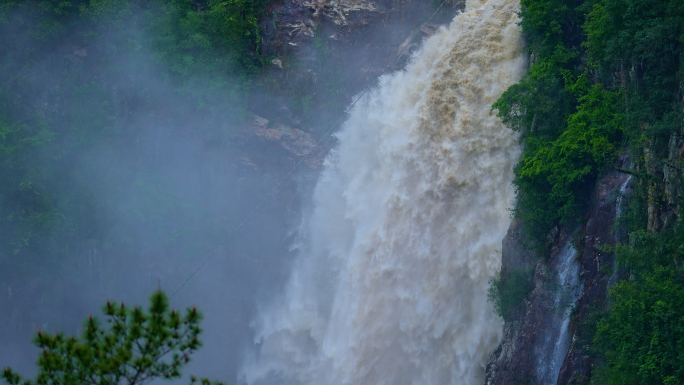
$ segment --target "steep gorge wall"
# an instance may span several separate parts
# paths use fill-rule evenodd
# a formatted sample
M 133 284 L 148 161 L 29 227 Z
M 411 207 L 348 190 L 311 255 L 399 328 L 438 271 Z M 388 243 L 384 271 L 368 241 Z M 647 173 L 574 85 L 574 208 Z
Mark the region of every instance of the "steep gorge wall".
M 527 384 L 549 385 L 539 378 L 540 365 L 551 365 L 552 354 L 546 355 L 546 359 L 539 360 L 539 356 L 535 356 L 535 347 L 539 345 L 542 332 L 556 313 L 564 309 L 554 308 L 552 299 L 554 290 L 569 290 L 554 283 L 555 264 L 567 245 L 571 244 L 577 251 L 576 257 L 580 267 L 579 274 L 582 284 L 581 294 L 574 304 L 564 304 L 572 307 L 569 322 L 569 336 L 570 344 L 560 366 L 557 379 L 552 380 L 555 385 L 588 384 L 593 366 L 588 350 L 591 341 L 590 332 L 586 327 L 594 312 L 605 307 L 609 283 L 616 278 L 612 273 L 615 264 L 614 255 L 602 248 L 623 240 L 614 227 L 619 208 L 617 203 L 621 194 L 626 193 L 632 178 L 630 174 L 613 170 L 599 179 L 594 190 L 592 206 L 584 226 L 578 229 L 557 229 L 550 234 L 552 244 L 549 258 L 539 258 L 525 247 L 520 223 L 513 223 L 503 242 L 502 259 L 502 274 L 506 274 L 510 269 L 525 266 L 534 266 L 534 288 L 519 318 L 505 325 L 503 341 L 490 357 L 487 368 L 487 385 L 514 385 Z M 622 156 L 614 169 L 625 169 L 629 167 L 627 157 Z

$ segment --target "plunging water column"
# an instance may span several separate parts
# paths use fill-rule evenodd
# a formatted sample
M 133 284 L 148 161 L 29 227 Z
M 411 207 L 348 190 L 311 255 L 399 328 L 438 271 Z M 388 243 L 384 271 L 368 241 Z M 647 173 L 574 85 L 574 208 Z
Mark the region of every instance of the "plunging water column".
M 404 71 L 382 77 L 379 85 L 356 106 L 338 135 L 339 146 L 330 153 L 316 189 L 312 212 L 302 224 L 300 253 L 283 296 L 262 310 L 255 322 L 257 350 L 243 367 L 243 378 L 249 384 L 365 385 L 434 384 L 483 384 L 483 366 L 489 353 L 500 340 L 502 324 L 485 298 L 489 280 L 499 272 L 501 243 L 509 224 L 514 192 L 511 182 L 519 151 L 516 134 L 503 126 L 490 108 L 504 90 L 522 77 L 525 65 L 517 14 L 518 0 L 468 0 L 465 11 L 423 44 Z

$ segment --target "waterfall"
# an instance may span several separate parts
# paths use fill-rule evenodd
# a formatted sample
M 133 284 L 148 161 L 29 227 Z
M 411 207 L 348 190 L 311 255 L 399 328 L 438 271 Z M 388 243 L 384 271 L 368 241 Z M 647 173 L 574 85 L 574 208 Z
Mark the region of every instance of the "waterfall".
M 340 144 L 328 156 L 314 195 L 313 209 L 302 224 L 300 253 L 282 297 L 262 309 L 254 322 L 257 350 L 243 366 L 241 380 L 249 384 L 369 385 L 432 384 L 473 384 L 483 382 L 483 369 L 487 356 L 500 340 L 502 324 L 485 297 L 489 280 L 499 272 L 501 261 L 501 242 L 511 221 L 509 209 L 514 202 L 513 169 L 520 155 L 516 134 L 503 126 L 490 108 L 504 90 L 522 77 L 525 67 L 518 17 L 519 0 L 468 0 L 465 10 L 456 16 L 448 28 L 442 28 L 415 53 L 405 70 L 381 78 L 379 84 L 353 110 L 337 136 Z
M 624 179 L 624 181 L 621 185 L 617 197 L 615 206 L 616 210 L 614 221 L 616 221 L 621 218 L 625 195 L 626 195 L 628 187 L 632 179 L 632 175 L 628 175 Z M 612 266 L 612 273 L 608 280 L 608 287 L 611 288 L 617 283 L 620 276 L 617 259 L 613 257 Z M 627 234 L 625 223 L 618 226 L 618 230 L 616 232 L 616 242 L 628 243 Z
M 537 365 L 537 374 L 538 384 L 542 385 L 557 384 L 560 370 L 569 348 L 571 340 L 571 336 L 569 332 L 569 326 L 572 310 L 583 291 L 583 286 L 579 279 L 580 265 L 577 259 L 577 252 L 571 243 L 572 239 L 569 237 L 564 243 L 553 266 L 555 287 L 551 287 L 552 295 L 552 313 L 548 316 L 544 325 L 537 330 L 537 338 L 534 349 Z

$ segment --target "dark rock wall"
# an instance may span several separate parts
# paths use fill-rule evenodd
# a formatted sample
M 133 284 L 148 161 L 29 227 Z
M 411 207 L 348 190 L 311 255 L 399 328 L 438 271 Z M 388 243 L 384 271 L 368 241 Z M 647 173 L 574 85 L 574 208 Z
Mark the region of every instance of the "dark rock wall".
M 648 231 L 655 233 L 667 228 L 679 217 L 680 211 L 679 202 L 684 190 L 682 174 L 682 156 L 684 152 L 684 134 L 675 132 L 670 134 L 667 143 L 659 143 L 649 139 L 644 143 L 643 152 L 644 158 L 643 169 L 637 171 L 645 171 L 649 176 L 647 184 L 648 193 L 650 198 L 648 202 Z M 647 129 L 646 123 L 642 128 Z
M 562 245 L 570 241 L 577 250 L 581 266 L 580 277 L 583 284 L 582 293 L 573 310 L 570 322 L 571 344 L 560 370 L 557 385 L 587 384 L 591 375 L 592 362 L 587 350 L 591 341 L 586 326 L 594 311 L 604 307 L 610 282 L 615 262 L 613 253 L 603 251 L 602 246 L 611 245 L 616 243 L 615 221 L 619 194 L 629 185 L 631 174 L 611 170 L 596 183 L 592 207 L 587 217 L 586 225 L 578 230 L 556 229 L 550 234 L 551 247 L 548 259 L 538 257 L 524 245 L 520 223 L 514 222 L 503 242 L 502 257 L 502 274 L 521 266 L 534 266 L 534 279 L 535 287 L 518 319 L 505 325 L 503 338 L 499 347 L 491 354 L 487 367 L 486 384 L 491 385 L 504 385 L 541 384 L 537 377 L 537 364 L 534 352 L 535 344 L 551 313 L 557 309 L 552 309 L 551 290 L 554 262 L 560 253 Z M 628 169 L 627 161 L 623 156 L 616 165 L 616 169 Z
M 506 323 L 502 342 L 499 346 L 491 355 L 486 368 L 486 384 L 510 385 L 522 383 L 533 376 L 534 370 L 533 365 L 532 348 L 535 337 L 535 330 L 541 321 L 540 316 L 542 312 L 542 301 L 537 300 L 538 296 L 543 294 L 543 276 L 546 270 L 543 263 L 539 263 L 535 255 L 530 249 L 525 247 L 521 223 L 514 221 L 503 241 L 502 256 L 502 275 L 519 266 L 535 266 L 535 288 L 529 302 L 523 304 L 525 309 L 524 316 L 512 322 Z
M 386 70 L 396 70 L 402 68 L 412 51 L 418 48 L 421 40 L 434 32 L 439 25 L 449 23 L 458 10 L 464 7 L 465 2 L 461 0 L 450 0 L 431 21 L 429 26 L 418 29 L 435 11 L 436 3 L 429 1 L 407 0 L 365 0 L 319 1 L 286 0 L 272 3 L 260 25 L 262 33 L 261 52 L 271 60 L 271 69 L 264 74 L 265 82 L 275 85 L 261 94 L 257 93 L 250 107 L 254 112 L 272 121 L 300 127 L 306 131 L 323 131 L 334 121 L 351 102 L 352 97 L 371 84 Z M 392 61 L 403 48 L 403 53 L 397 62 Z M 332 115 L 328 121 L 315 118 L 321 116 Z M 415 38 L 407 40 L 415 31 Z
M 585 323 L 589 321 L 593 311 L 604 309 L 609 285 L 614 271 L 615 259 L 613 254 L 603 250 L 602 246 L 613 245 L 618 241 L 625 241 L 616 238 L 615 221 L 617 215 L 619 194 L 626 192 L 625 188 L 631 180 L 631 175 L 615 171 L 611 171 L 599 180 L 596 187 L 594 197 L 594 203 L 586 225 L 583 230 L 581 261 L 582 268 L 580 276 L 584 283 L 584 289 L 582 295 L 576 303 L 572 321 L 574 328 L 573 341 L 561 369 L 558 380 L 557 385 L 580 384 L 585 384 L 589 382 L 591 373 L 592 363 L 587 351 L 591 342 L 587 334 L 591 333 L 584 329 Z M 623 158 L 617 168 L 622 169 L 627 161 Z
M 506 322 L 503 339 L 499 347 L 491 354 L 486 370 L 486 383 L 492 385 L 507 385 L 538 384 L 537 375 L 537 360 L 544 333 L 551 328 L 552 317 L 557 311 L 554 299 L 555 272 L 553 267 L 557 265 L 564 248 L 560 245 L 568 245 L 572 235 L 563 230 L 557 230 L 553 235 L 553 245 L 549 258 L 539 258 L 530 248 L 526 247 L 519 223 L 514 222 L 503 242 L 502 257 L 502 274 L 506 274 L 508 270 L 525 266 L 534 266 L 533 276 L 534 288 L 526 302 L 522 306 L 519 316 L 511 322 Z M 550 351 L 547 356 L 552 356 Z

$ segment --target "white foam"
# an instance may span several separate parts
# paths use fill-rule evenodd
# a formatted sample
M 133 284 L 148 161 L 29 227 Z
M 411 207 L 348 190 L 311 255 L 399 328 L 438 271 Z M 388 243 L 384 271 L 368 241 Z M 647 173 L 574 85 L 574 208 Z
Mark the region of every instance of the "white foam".
M 305 242 L 285 292 L 276 304 L 262 310 L 255 322 L 258 348 L 253 359 L 244 365 L 242 374 L 247 384 L 375 384 L 472 384 L 480 382 L 488 352 L 500 341 L 502 321 L 495 316 L 486 298 L 487 282 L 499 272 L 501 242 L 510 223 L 509 209 L 514 202 L 513 167 L 520 156 L 516 134 L 504 126 L 489 109 L 506 88 L 520 79 L 525 67 L 518 18 L 519 3 L 515 0 L 474 0 L 445 28 L 429 39 L 414 56 L 406 70 L 382 78 L 378 87 L 356 106 L 338 135 L 340 145 L 329 155 L 314 197 L 315 208 L 302 231 Z

